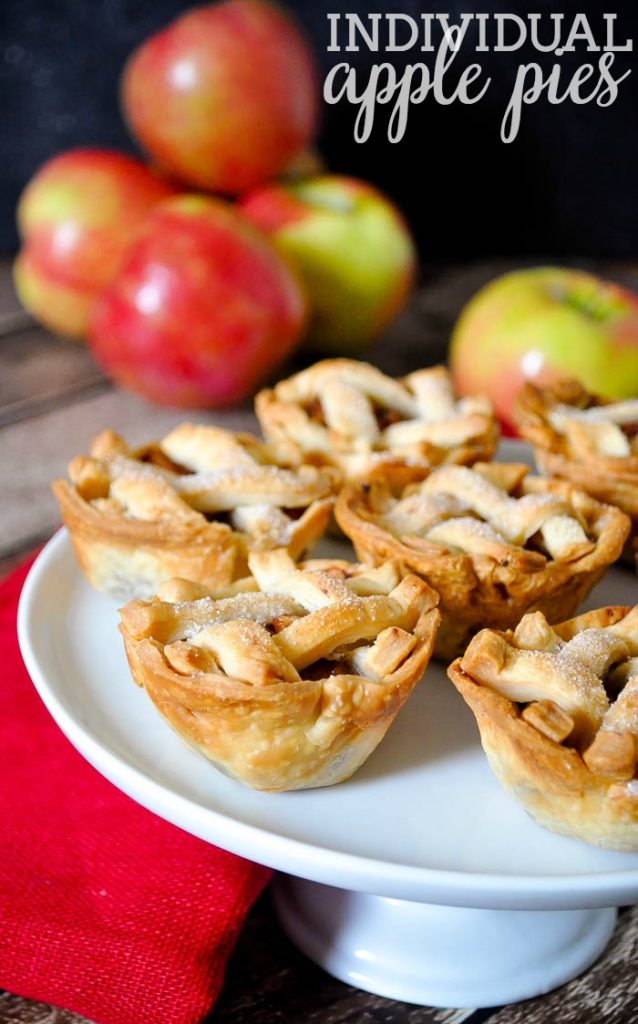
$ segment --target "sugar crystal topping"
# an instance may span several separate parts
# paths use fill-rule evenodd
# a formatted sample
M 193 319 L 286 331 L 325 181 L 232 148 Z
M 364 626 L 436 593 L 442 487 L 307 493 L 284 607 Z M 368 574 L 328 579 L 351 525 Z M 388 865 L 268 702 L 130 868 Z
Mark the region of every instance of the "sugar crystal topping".
M 178 665 L 197 665 L 193 671 L 208 671 L 205 665 L 215 664 L 230 675 L 256 685 L 299 679 L 298 671 L 326 659 L 340 660 L 352 675 L 369 675 L 379 682 L 411 653 L 418 640 L 411 633 L 422 612 L 432 608 L 432 591 L 414 576 L 399 581 L 395 574 L 353 565 L 347 573 L 340 564 L 319 563 L 313 568 L 299 568 L 283 549 L 250 553 L 249 564 L 260 591 L 246 591 L 219 600 L 209 596 L 176 604 L 165 603 L 161 619 L 162 634 L 178 645 L 176 653 L 171 646 L 166 657 L 178 657 Z M 201 652 L 188 663 L 184 650 Z M 362 655 L 367 651 L 373 653 L 369 664 Z M 395 666 L 382 671 L 381 666 Z
M 171 519 L 204 527 L 206 519 L 227 513 L 239 515 L 238 529 L 247 534 L 248 544 L 294 546 L 313 541 L 325 522 L 326 501 L 334 493 L 334 474 L 311 465 L 294 468 L 278 464 L 269 448 L 258 439 L 213 427 L 184 424 L 176 428 L 157 445 L 139 450 L 139 457 L 116 435 L 106 432 L 93 441 L 91 457 L 79 457 L 70 467 L 71 476 L 96 509 L 112 516 L 119 515 L 148 522 Z M 291 509 L 309 513 L 308 519 L 288 513 Z
M 398 500 L 391 500 L 382 515 L 383 523 L 397 536 L 415 535 L 436 543 L 446 544 L 454 529 L 453 546 L 462 551 L 474 552 L 473 540 L 479 538 L 501 543 L 506 547 L 520 548 L 538 533 L 548 555 L 555 559 L 574 557 L 593 547 L 574 510 L 563 496 L 550 493 L 529 493 L 516 498 L 477 471 L 463 466 L 443 466 L 433 471 L 417 490 L 412 490 Z M 440 528 L 444 522 L 449 522 L 449 529 Z
M 445 449 L 480 438 L 493 431 L 493 413 L 491 405 L 486 398 L 456 398 L 448 371 L 440 366 L 417 371 L 400 380 L 393 379 L 369 364 L 347 359 L 325 360 L 276 385 L 273 394 L 275 401 L 297 406 L 293 441 L 303 447 L 354 459 L 381 451 L 387 460 L 391 451 L 395 457 L 412 457 L 421 465 L 429 454 L 422 446 Z M 292 430 L 278 422 L 277 429 L 292 435 Z

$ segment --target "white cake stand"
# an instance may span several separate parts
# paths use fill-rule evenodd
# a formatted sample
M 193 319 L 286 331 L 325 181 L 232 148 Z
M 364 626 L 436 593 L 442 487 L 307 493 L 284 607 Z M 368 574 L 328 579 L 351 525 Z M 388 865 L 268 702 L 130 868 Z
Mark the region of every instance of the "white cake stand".
M 614 927 L 615 906 L 638 899 L 638 856 L 602 850 L 547 832 L 532 822 L 495 780 L 482 753 L 474 720 L 439 666 L 432 665 L 378 749 L 353 779 L 334 788 L 286 794 L 256 794 L 227 778 L 182 744 L 131 680 L 117 630 L 116 604 L 91 589 L 77 569 L 66 533 L 60 531 L 39 556 L 25 585 L 19 609 L 19 637 L 25 661 L 40 695 L 62 730 L 85 758 L 120 789 L 161 816 L 205 840 L 286 873 L 276 880 L 275 899 L 282 925 L 299 947 L 332 974 L 361 988 L 402 1000 L 437 1006 L 491 1006 L 546 992 L 586 968 L 604 948 Z M 634 603 L 638 598 L 638 583 L 630 573 L 612 569 L 587 604 Z

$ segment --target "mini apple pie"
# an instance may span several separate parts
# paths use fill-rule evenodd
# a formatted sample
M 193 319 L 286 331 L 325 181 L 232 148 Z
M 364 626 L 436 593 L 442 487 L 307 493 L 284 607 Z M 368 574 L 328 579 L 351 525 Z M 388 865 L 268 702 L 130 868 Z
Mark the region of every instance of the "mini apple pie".
M 616 505 L 628 514 L 632 521 L 633 556 L 638 554 L 636 543 L 638 536 L 638 399 L 615 402 L 607 402 L 590 394 L 575 380 L 563 380 L 543 389 L 528 383 L 518 397 L 515 411 L 519 432 L 534 445 L 536 461 L 541 471 L 550 475 L 571 481 L 597 499 Z
M 542 610 L 554 621 L 573 613 L 603 572 L 620 554 L 631 524 L 619 509 L 601 504 L 568 483 L 528 475 L 528 467 L 520 464 L 481 463 L 471 467 L 448 465 L 436 468 L 420 483 L 413 483 L 397 492 L 382 478 L 343 488 L 334 510 L 341 529 L 352 540 L 359 559 L 377 564 L 396 558 L 407 571 L 418 573 L 439 593 L 442 622 L 436 645 L 436 656 L 447 659 L 459 653 L 476 630 L 483 626 L 512 628 L 526 611 Z
M 278 464 L 268 446 L 250 434 L 237 434 L 214 427 L 182 424 L 160 441 L 132 451 L 120 436 L 108 430 L 94 438 L 89 456 L 76 456 L 69 466 L 70 482 L 56 480 L 52 486 L 81 567 L 93 586 L 123 600 L 155 594 L 160 581 L 180 575 L 217 589 L 246 574 L 248 551 L 284 547 L 296 558 L 312 547 L 324 532 L 332 510 L 337 473 L 308 465 L 289 469 Z
M 298 568 L 283 549 L 248 554 L 253 579 L 240 582 L 224 598 L 207 597 L 201 585 L 169 581 L 152 601 L 134 601 L 121 610 L 121 628 L 134 681 L 144 688 L 160 713 L 182 738 L 231 776 L 256 789 L 279 791 L 331 785 L 348 778 L 374 750 L 428 665 L 439 620 L 436 594 L 416 575 L 400 579 L 397 567 L 389 563 L 375 570 L 343 562 L 310 562 Z
M 417 371 L 401 379 L 392 379 L 367 363 L 346 359 L 330 359 L 318 363 L 270 389 L 263 390 L 256 398 L 256 412 L 265 436 L 290 460 L 337 466 L 347 479 L 361 478 L 375 471 L 430 467 L 445 462 L 470 464 L 478 460 L 491 458 L 496 448 L 498 434 L 491 404 L 487 398 L 478 396 L 456 399 L 448 371 L 442 366 Z
M 475 714 L 485 752 L 498 779 L 542 826 L 594 844 L 621 850 L 638 850 L 638 606 L 601 608 L 552 627 L 540 611 L 526 615 L 512 633 L 485 629 L 473 639 L 464 655 L 449 667 L 449 676 Z

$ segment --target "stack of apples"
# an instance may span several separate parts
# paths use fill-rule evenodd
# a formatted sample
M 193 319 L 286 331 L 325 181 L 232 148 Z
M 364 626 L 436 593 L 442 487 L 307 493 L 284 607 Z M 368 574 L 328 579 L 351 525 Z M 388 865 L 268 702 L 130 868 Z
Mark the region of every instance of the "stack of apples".
M 15 265 L 15 285 L 24 306 L 54 332 L 87 340 L 97 360 L 120 384 L 154 401 L 187 407 L 225 405 L 244 397 L 303 339 L 319 352 L 351 353 L 367 345 L 401 309 L 412 283 L 416 256 L 409 231 L 394 205 L 371 185 L 350 178 L 318 173 L 310 148 L 317 132 L 320 97 L 319 79 L 311 50 L 299 29 L 283 10 L 260 0 L 229 0 L 194 9 L 143 43 L 131 56 L 122 73 L 121 98 L 124 117 L 150 163 L 104 149 L 77 149 L 49 160 L 28 184 L 18 206 L 18 222 L 23 244 Z

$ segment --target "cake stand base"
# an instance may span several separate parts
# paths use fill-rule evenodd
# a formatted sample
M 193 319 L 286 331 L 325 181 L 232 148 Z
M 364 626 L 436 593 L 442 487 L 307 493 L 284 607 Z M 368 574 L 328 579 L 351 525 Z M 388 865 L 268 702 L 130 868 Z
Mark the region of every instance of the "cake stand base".
M 274 901 L 282 927 L 298 948 L 332 975 L 360 989 L 405 1002 L 440 1007 L 487 1007 L 510 1003 L 547 992 L 581 973 L 598 957 L 610 939 L 616 919 L 616 909 L 529 911 L 467 909 L 418 903 L 352 892 L 279 874 L 273 886 Z

